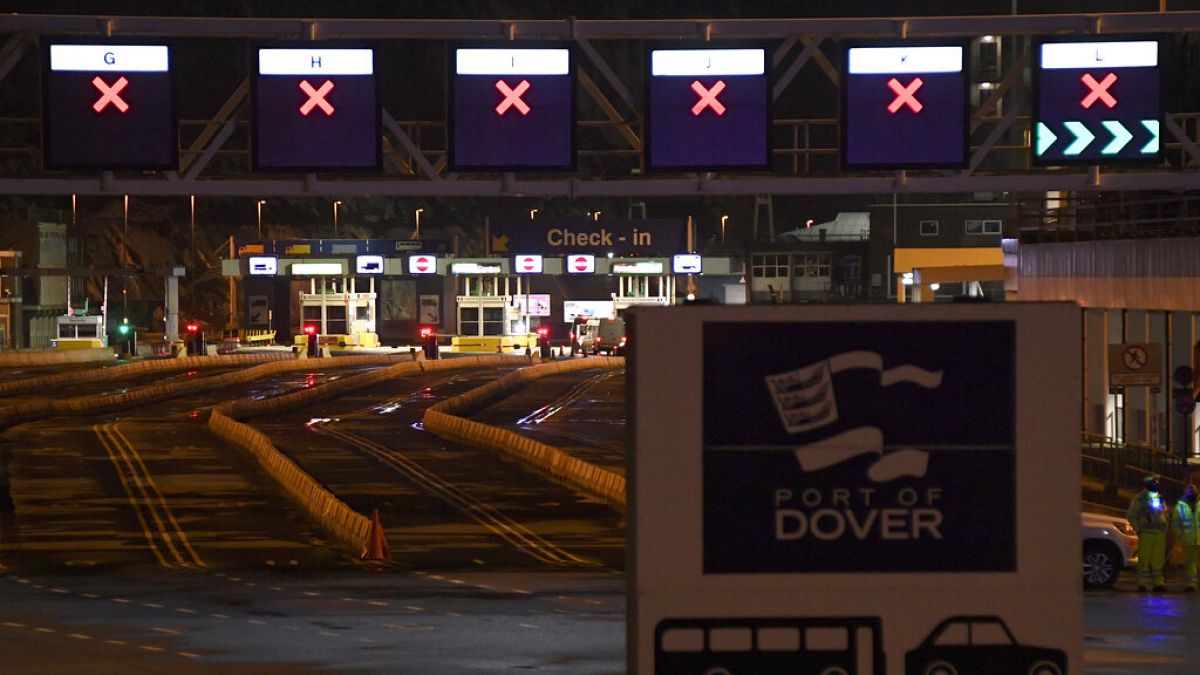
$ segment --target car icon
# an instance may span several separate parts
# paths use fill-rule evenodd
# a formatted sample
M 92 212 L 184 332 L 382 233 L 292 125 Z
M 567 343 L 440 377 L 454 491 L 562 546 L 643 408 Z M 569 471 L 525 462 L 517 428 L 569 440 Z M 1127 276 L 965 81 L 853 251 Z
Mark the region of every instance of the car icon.
M 1064 675 L 1067 671 L 1067 659 L 1064 650 L 1024 645 L 1020 644 L 999 616 L 954 616 L 939 623 L 921 645 L 906 654 L 905 661 L 905 675 Z

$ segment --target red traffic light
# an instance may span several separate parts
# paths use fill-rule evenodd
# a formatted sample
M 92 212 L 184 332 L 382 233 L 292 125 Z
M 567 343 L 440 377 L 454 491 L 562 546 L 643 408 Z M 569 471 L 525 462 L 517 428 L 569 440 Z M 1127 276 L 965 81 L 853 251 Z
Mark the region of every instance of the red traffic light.
M 186 326 L 186 331 L 189 333 L 196 333 L 199 329 L 199 325 L 195 323 L 187 323 Z
M 431 326 L 421 326 L 419 331 L 420 337 L 425 338 L 429 337 L 434 335 L 434 328 Z
M 317 332 L 317 326 L 313 324 L 306 324 L 303 329 L 304 333 L 308 335 L 315 335 Z
M 537 334 L 542 337 L 548 336 L 549 332 L 549 326 L 541 326 L 537 328 Z

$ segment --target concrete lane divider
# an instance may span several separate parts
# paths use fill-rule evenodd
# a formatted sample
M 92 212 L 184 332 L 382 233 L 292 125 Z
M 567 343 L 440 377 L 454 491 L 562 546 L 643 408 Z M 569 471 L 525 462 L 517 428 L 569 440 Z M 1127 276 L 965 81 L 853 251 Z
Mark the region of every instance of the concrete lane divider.
M 515 432 L 469 420 L 464 415 L 508 394 L 533 380 L 566 372 L 599 368 L 624 368 L 624 357 L 597 357 L 553 362 L 522 369 L 483 386 L 431 406 L 423 416 L 422 425 L 426 430 L 444 438 L 504 453 L 570 486 L 600 499 L 622 511 L 627 510 L 626 477 L 577 458 L 555 447 L 523 436 Z
M 0 352 L 0 368 L 19 367 L 41 367 L 77 363 L 102 362 L 110 362 L 116 360 L 116 354 L 113 349 L 101 348 L 89 349 L 45 350 L 11 350 Z
M 101 368 L 34 377 L 0 383 L 0 396 L 8 396 L 38 391 L 47 388 L 103 381 L 116 380 L 157 372 L 166 373 L 171 372 L 258 364 L 293 359 L 292 354 L 243 354 L 223 356 L 197 356 L 174 359 L 147 360 Z
M 117 394 L 49 400 L 50 409 L 39 407 L 32 411 L 19 414 L 13 410 L 16 406 L 0 407 L 0 431 L 15 424 L 55 415 L 78 415 L 106 411 L 198 393 L 249 382 L 274 375 L 317 369 L 325 370 L 368 365 L 386 365 L 395 363 L 398 358 L 409 358 L 406 354 L 400 357 L 393 355 L 365 355 L 324 360 L 317 362 L 287 356 L 284 361 L 276 358 L 245 369 L 211 376 L 148 386 Z M 199 359 L 226 359 L 225 364 L 236 365 L 253 364 L 260 360 L 245 360 L 245 357 L 259 357 L 264 355 L 250 354 L 213 357 L 187 357 Z M 144 362 L 129 365 L 144 368 L 155 362 Z M 170 361 L 185 361 L 188 359 L 176 359 Z
M 353 509 L 334 495 L 277 448 L 266 435 L 250 426 L 234 420 L 215 410 L 209 415 L 208 428 L 218 437 L 248 452 L 289 497 L 301 507 L 332 538 L 355 555 L 360 556 L 366 552 L 371 532 L 371 519 Z

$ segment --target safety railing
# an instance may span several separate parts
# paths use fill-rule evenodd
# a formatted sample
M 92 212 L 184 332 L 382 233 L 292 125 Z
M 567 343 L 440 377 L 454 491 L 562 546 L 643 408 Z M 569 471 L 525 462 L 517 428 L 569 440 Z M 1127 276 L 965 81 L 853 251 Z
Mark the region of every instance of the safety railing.
M 1150 475 L 1157 475 L 1169 486 L 1180 487 L 1188 477 L 1189 467 L 1185 457 L 1165 452 L 1153 446 L 1120 442 L 1105 436 L 1086 432 L 1082 435 L 1082 470 L 1084 476 L 1102 482 L 1111 490 L 1139 488 L 1144 478 Z

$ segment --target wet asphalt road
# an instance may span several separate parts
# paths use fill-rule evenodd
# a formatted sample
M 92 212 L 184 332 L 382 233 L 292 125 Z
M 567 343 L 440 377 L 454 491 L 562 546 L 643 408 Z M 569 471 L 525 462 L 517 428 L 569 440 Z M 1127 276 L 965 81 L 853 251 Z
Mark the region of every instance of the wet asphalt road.
M 229 397 L 276 393 L 348 374 L 313 371 L 191 399 L 166 402 L 123 416 L 52 420 L 19 426 L 0 435 L 0 476 L 12 481 L 17 513 L 0 516 L 0 673 L 474 673 L 507 671 L 588 674 L 624 673 L 623 518 L 506 459 L 441 442 L 413 425 L 426 405 L 496 377 L 498 372 L 473 371 L 406 378 L 284 417 L 252 421 L 324 482 L 361 508 L 381 507 L 392 546 L 394 564 L 378 569 L 333 550 L 303 515 L 282 501 L 254 463 L 210 436 L 192 412 Z M 1130 592 L 1128 575 L 1115 590 L 1085 594 L 1085 674 L 1191 674 L 1200 658 L 1200 600 L 1182 593 L 1143 597 Z M 474 415 L 621 466 L 623 377 L 585 370 L 574 377 L 546 378 Z M 188 535 L 149 543 L 142 522 L 168 522 L 165 532 Z M 158 506 L 139 511 L 134 502 Z

